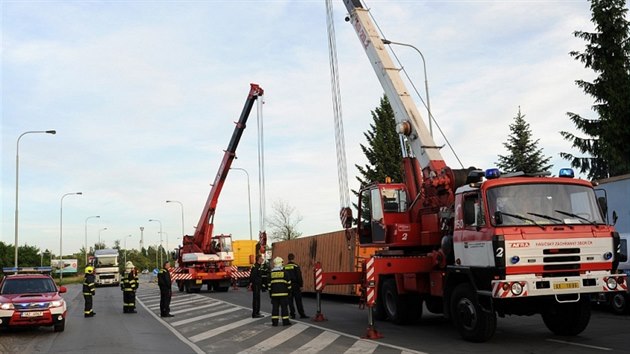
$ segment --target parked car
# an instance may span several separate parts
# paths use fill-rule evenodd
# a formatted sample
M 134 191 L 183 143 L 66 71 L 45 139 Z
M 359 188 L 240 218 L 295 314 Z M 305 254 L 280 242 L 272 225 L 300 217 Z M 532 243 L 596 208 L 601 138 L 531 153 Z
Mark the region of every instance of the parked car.
M 0 328 L 19 327 L 52 326 L 55 332 L 64 331 L 67 312 L 66 301 L 59 295 L 67 291 L 64 286 L 58 287 L 50 275 L 51 267 L 37 267 L 33 268 L 18 268 L 16 272 L 15 268 L 4 268 L 3 271 L 6 275 L 0 281 Z

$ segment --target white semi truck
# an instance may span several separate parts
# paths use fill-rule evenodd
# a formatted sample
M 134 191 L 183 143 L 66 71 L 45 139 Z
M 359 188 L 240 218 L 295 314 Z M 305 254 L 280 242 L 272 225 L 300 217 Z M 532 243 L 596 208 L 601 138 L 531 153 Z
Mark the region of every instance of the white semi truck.
M 120 276 L 118 260 L 118 249 L 102 249 L 100 250 L 96 250 L 94 254 L 93 267 L 94 265 L 95 282 L 97 286 L 101 286 L 112 285 L 117 286 L 120 282 Z

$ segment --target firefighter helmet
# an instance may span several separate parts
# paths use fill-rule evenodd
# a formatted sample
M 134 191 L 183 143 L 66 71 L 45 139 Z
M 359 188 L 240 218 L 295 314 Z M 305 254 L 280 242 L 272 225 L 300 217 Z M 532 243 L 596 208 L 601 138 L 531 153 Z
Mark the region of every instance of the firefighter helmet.
M 91 266 L 87 266 L 85 269 L 85 273 L 88 274 L 93 274 L 94 270 L 95 269 Z
M 274 264 L 274 266 L 279 267 L 283 265 L 283 259 L 280 257 L 276 257 L 273 262 Z
M 129 272 L 134 269 L 134 265 L 131 261 L 127 261 L 125 265 L 125 268 L 126 272 Z

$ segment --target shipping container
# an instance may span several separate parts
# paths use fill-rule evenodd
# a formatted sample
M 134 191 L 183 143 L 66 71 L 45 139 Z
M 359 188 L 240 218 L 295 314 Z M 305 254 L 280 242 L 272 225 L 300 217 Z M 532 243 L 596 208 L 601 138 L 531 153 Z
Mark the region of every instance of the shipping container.
M 253 240 L 235 240 L 232 242 L 233 246 L 234 260 L 231 264 L 240 268 L 244 268 L 248 269 L 252 266 L 255 261 L 256 247 L 257 241 Z
M 286 265 L 288 254 L 292 252 L 295 256 L 295 262 L 301 267 L 304 284 L 302 293 L 315 293 L 314 278 L 314 267 L 316 262 L 321 262 L 323 272 L 347 272 L 360 270 L 362 262 L 371 256 L 380 248 L 370 247 L 359 247 L 353 236 L 349 242 L 344 230 L 333 232 L 272 243 L 272 249 L 273 255 L 272 259 L 279 256 L 283 258 Z M 324 287 L 323 293 L 327 294 L 360 296 L 359 285 L 333 285 Z

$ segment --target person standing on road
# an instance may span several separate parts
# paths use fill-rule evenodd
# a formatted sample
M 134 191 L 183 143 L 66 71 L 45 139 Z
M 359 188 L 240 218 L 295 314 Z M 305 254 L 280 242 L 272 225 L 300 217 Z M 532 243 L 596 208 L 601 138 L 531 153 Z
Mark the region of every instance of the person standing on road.
M 269 286 L 268 286 L 272 304 L 272 326 L 278 326 L 279 320 L 281 317 L 283 326 L 287 326 L 292 324 L 289 320 L 288 306 L 289 294 L 291 287 L 291 281 L 288 273 L 283 266 L 283 259 L 279 257 L 274 258 L 274 266 L 271 270 L 269 279 Z
M 301 289 L 303 285 L 303 280 L 301 272 L 301 268 L 294 261 L 295 257 L 293 253 L 288 253 L 288 264 L 283 267 L 288 273 L 291 280 L 291 289 L 289 297 L 289 302 L 290 318 L 295 320 L 296 316 L 296 307 L 301 319 L 308 318 L 304 310 L 302 299 Z
M 95 294 L 95 277 L 93 273 L 95 269 L 91 266 L 87 266 L 85 269 L 85 273 L 83 285 L 84 307 L 84 317 L 94 317 L 95 313 L 92 308 L 93 304 L 93 297 Z
M 256 262 L 252 267 L 250 271 L 249 285 L 249 289 L 253 292 L 252 309 L 252 318 L 260 318 L 265 317 L 260 314 L 260 294 L 263 287 L 266 287 L 266 285 L 263 281 L 262 273 L 264 272 L 263 267 L 264 257 L 258 254 Z
M 126 272 L 123 279 L 121 283 L 121 289 L 123 292 L 123 313 L 137 313 L 135 306 L 135 297 L 136 291 L 138 287 L 138 281 L 137 272 L 132 262 L 130 261 L 126 263 L 125 268 Z
M 165 261 L 163 265 L 163 269 L 160 270 L 158 274 L 158 285 L 160 289 L 160 317 L 174 317 L 174 315 L 170 314 L 170 305 L 172 293 L 172 286 L 170 274 L 170 265 L 169 261 Z

